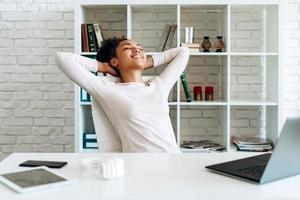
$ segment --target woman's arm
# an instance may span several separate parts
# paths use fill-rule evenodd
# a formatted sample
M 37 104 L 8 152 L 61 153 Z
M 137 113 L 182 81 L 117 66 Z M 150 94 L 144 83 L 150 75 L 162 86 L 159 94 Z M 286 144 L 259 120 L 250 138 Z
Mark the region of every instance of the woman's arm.
M 163 83 L 164 87 L 167 92 L 169 92 L 178 79 L 185 69 L 188 62 L 189 56 L 189 51 L 187 47 L 178 47 L 166 51 L 160 54 L 157 54 L 153 55 L 153 57 L 154 67 L 166 64 L 168 65 L 160 75 L 160 77 Z
M 94 59 L 87 58 L 82 56 L 71 53 L 62 52 L 58 52 L 55 57 L 58 68 L 70 79 L 77 84 L 83 88 L 90 94 L 94 96 L 95 94 L 96 96 L 97 91 L 101 90 L 103 88 L 97 88 L 100 87 L 105 86 L 105 82 L 100 78 L 96 76 L 92 73 L 90 72 L 97 72 L 99 68 L 97 61 Z M 101 82 L 100 84 L 98 83 Z
M 152 68 L 154 65 L 153 57 L 150 55 L 148 55 L 147 58 L 146 64 L 144 68 L 145 69 Z

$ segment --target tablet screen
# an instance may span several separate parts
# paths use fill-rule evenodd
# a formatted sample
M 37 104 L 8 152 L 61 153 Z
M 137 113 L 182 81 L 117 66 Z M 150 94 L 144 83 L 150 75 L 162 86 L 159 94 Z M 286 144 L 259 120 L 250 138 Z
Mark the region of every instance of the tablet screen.
M 66 181 L 67 180 L 50 172 L 44 169 L 40 168 L 26 171 L 24 171 L 5 174 L 0 175 L 22 188 L 25 188 L 37 186 L 54 183 Z

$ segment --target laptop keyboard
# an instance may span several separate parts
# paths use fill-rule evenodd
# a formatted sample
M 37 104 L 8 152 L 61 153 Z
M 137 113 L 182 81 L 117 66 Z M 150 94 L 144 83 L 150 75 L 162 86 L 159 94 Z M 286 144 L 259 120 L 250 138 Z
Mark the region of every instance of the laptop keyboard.
M 267 164 L 259 164 L 261 165 L 249 166 L 251 167 L 242 168 L 238 169 L 238 171 L 243 173 L 257 176 L 262 176 L 263 173 L 265 169 L 266 165 Z

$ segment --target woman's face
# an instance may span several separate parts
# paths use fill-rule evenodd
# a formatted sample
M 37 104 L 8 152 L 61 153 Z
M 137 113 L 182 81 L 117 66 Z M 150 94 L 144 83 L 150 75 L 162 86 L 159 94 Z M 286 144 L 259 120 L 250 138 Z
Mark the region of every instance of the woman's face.
M 116 50 L 116 53 L 117 57 L 112 59 L 111 64 L 114 66 L 118 66 L 119 69 L 123 71 L 130 70 L 143 70 L 145 66 L 146 62 L 146 56 L 144 52 L 142 47 L 136 41 L 132 40 L 125 40 L 121 41 Z

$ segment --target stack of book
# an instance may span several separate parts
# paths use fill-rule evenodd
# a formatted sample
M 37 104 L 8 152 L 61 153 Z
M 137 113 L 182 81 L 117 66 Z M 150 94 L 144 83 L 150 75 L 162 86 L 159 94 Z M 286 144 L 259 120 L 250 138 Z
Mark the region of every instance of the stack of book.
M 101 45 L 101 43 L 103 40 L 103 36 L 101 30 L 101 26 L 100 28 L 99 24 L 95 23 L 96 24 L 81 24 L 81 28 L 82 44 L 82 51 L 85 52 L 96 52 Z
M 182 148 L 191 149 L 195 149 L 200 150 L 204 152 L 209 152 L 220 151 L 225 150 L 225 147 L 211 140 L 201 140 L 197 141 L 182 141 L 184 142 L 180 145 Z
M 238 151 L 248 151 L 259 152 L 263 152 L 272 150 L 273 146 L 273 144 L 270 140 L 257 137 L 233 137 L 232 140 L 233 144 L 236 145 Z
M 188 47 L 191 53 L 195 53 L 200 52 L 200 44 L 198 43 L 181 43 L 181 46 L 184 47 Z
M 83 148 L 86 149 L 97 149 L 98 147 L 96 135 L 94 132 L 87 132 L 83 133 Z

